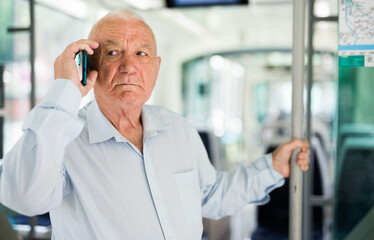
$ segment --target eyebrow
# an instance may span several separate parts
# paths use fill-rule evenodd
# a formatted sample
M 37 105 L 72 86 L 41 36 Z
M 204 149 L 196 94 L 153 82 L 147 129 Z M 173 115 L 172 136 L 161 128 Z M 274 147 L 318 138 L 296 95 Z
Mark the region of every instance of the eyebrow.
M 104 43 L 105 46 L 110 46 L 112 45 L 117 46 L 120 44 L 117 41 L 113 40 L 106 40 Z M 154 50 L 151 46 L 151 44 L 145 43 L 143 45 L 142 43 L 139 47 L 139 48 L 144 49 L 144 48 L 149 50 L 150 51 L 155 52 L 155 48 Z

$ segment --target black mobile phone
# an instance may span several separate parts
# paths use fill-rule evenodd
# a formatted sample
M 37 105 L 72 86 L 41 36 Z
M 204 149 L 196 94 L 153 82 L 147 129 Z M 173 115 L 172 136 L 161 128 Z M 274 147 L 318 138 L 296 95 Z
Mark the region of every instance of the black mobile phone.
M 87 82 L 87 52 L 85 51 L 81 51 L 79 52 L 78 52 L 75 59 L 78 69 L 79 77 L 81 80 L 82 85 L 85 86 Z

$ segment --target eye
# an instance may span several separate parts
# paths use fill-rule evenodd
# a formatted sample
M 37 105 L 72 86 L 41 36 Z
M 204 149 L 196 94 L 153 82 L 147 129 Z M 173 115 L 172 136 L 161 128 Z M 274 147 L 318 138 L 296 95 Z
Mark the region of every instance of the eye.
M 117 61 L 121 58 L 122 54 L 122 51 L 120 50 L 107 50 L 105 54 L 104 58 L 106 61 L 113 62 Z
M 137 55 L 140 56 L 147 56 L 147 54 L 145 52 L 141 51 L 137 52 Z
M 111 50 L 107 52 L 107 55 L 112 57 L 117 56 L 120 54 L 118 50 Z

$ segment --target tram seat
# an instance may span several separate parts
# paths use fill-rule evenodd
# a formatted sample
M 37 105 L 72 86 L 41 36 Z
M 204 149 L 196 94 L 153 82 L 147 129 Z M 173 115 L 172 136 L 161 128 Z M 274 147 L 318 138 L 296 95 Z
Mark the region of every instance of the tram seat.
M 374 185 L 374 134 L 368 135 L 365 130 L 361 136 L 359 134 L 347 135 L 343 141 L 342 150 L 339 159 L 340 164 L 338 170 L 336 182 L 334 221 L 334 239 L 340 240 L 345 238 L 348 233 L 353 229 L 374 205 L 374 194 L 372 190 Z
M 339 129 L 339 133 L 337 145 L 339 146 L 343 146 L 344 140 L 348 137 L 365 137 L 365 136 L 369 137 L 374 136 L 374 125 L 372 124 L 342 124 L 342 125 Z

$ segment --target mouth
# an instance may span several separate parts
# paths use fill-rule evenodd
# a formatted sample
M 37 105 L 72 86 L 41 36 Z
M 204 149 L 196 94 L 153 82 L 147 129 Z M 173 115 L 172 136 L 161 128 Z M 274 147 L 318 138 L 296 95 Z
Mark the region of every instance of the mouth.
M 120 83 L 116 84 L 116 86 L 139 86 L 139 85 L 132 83 Z

